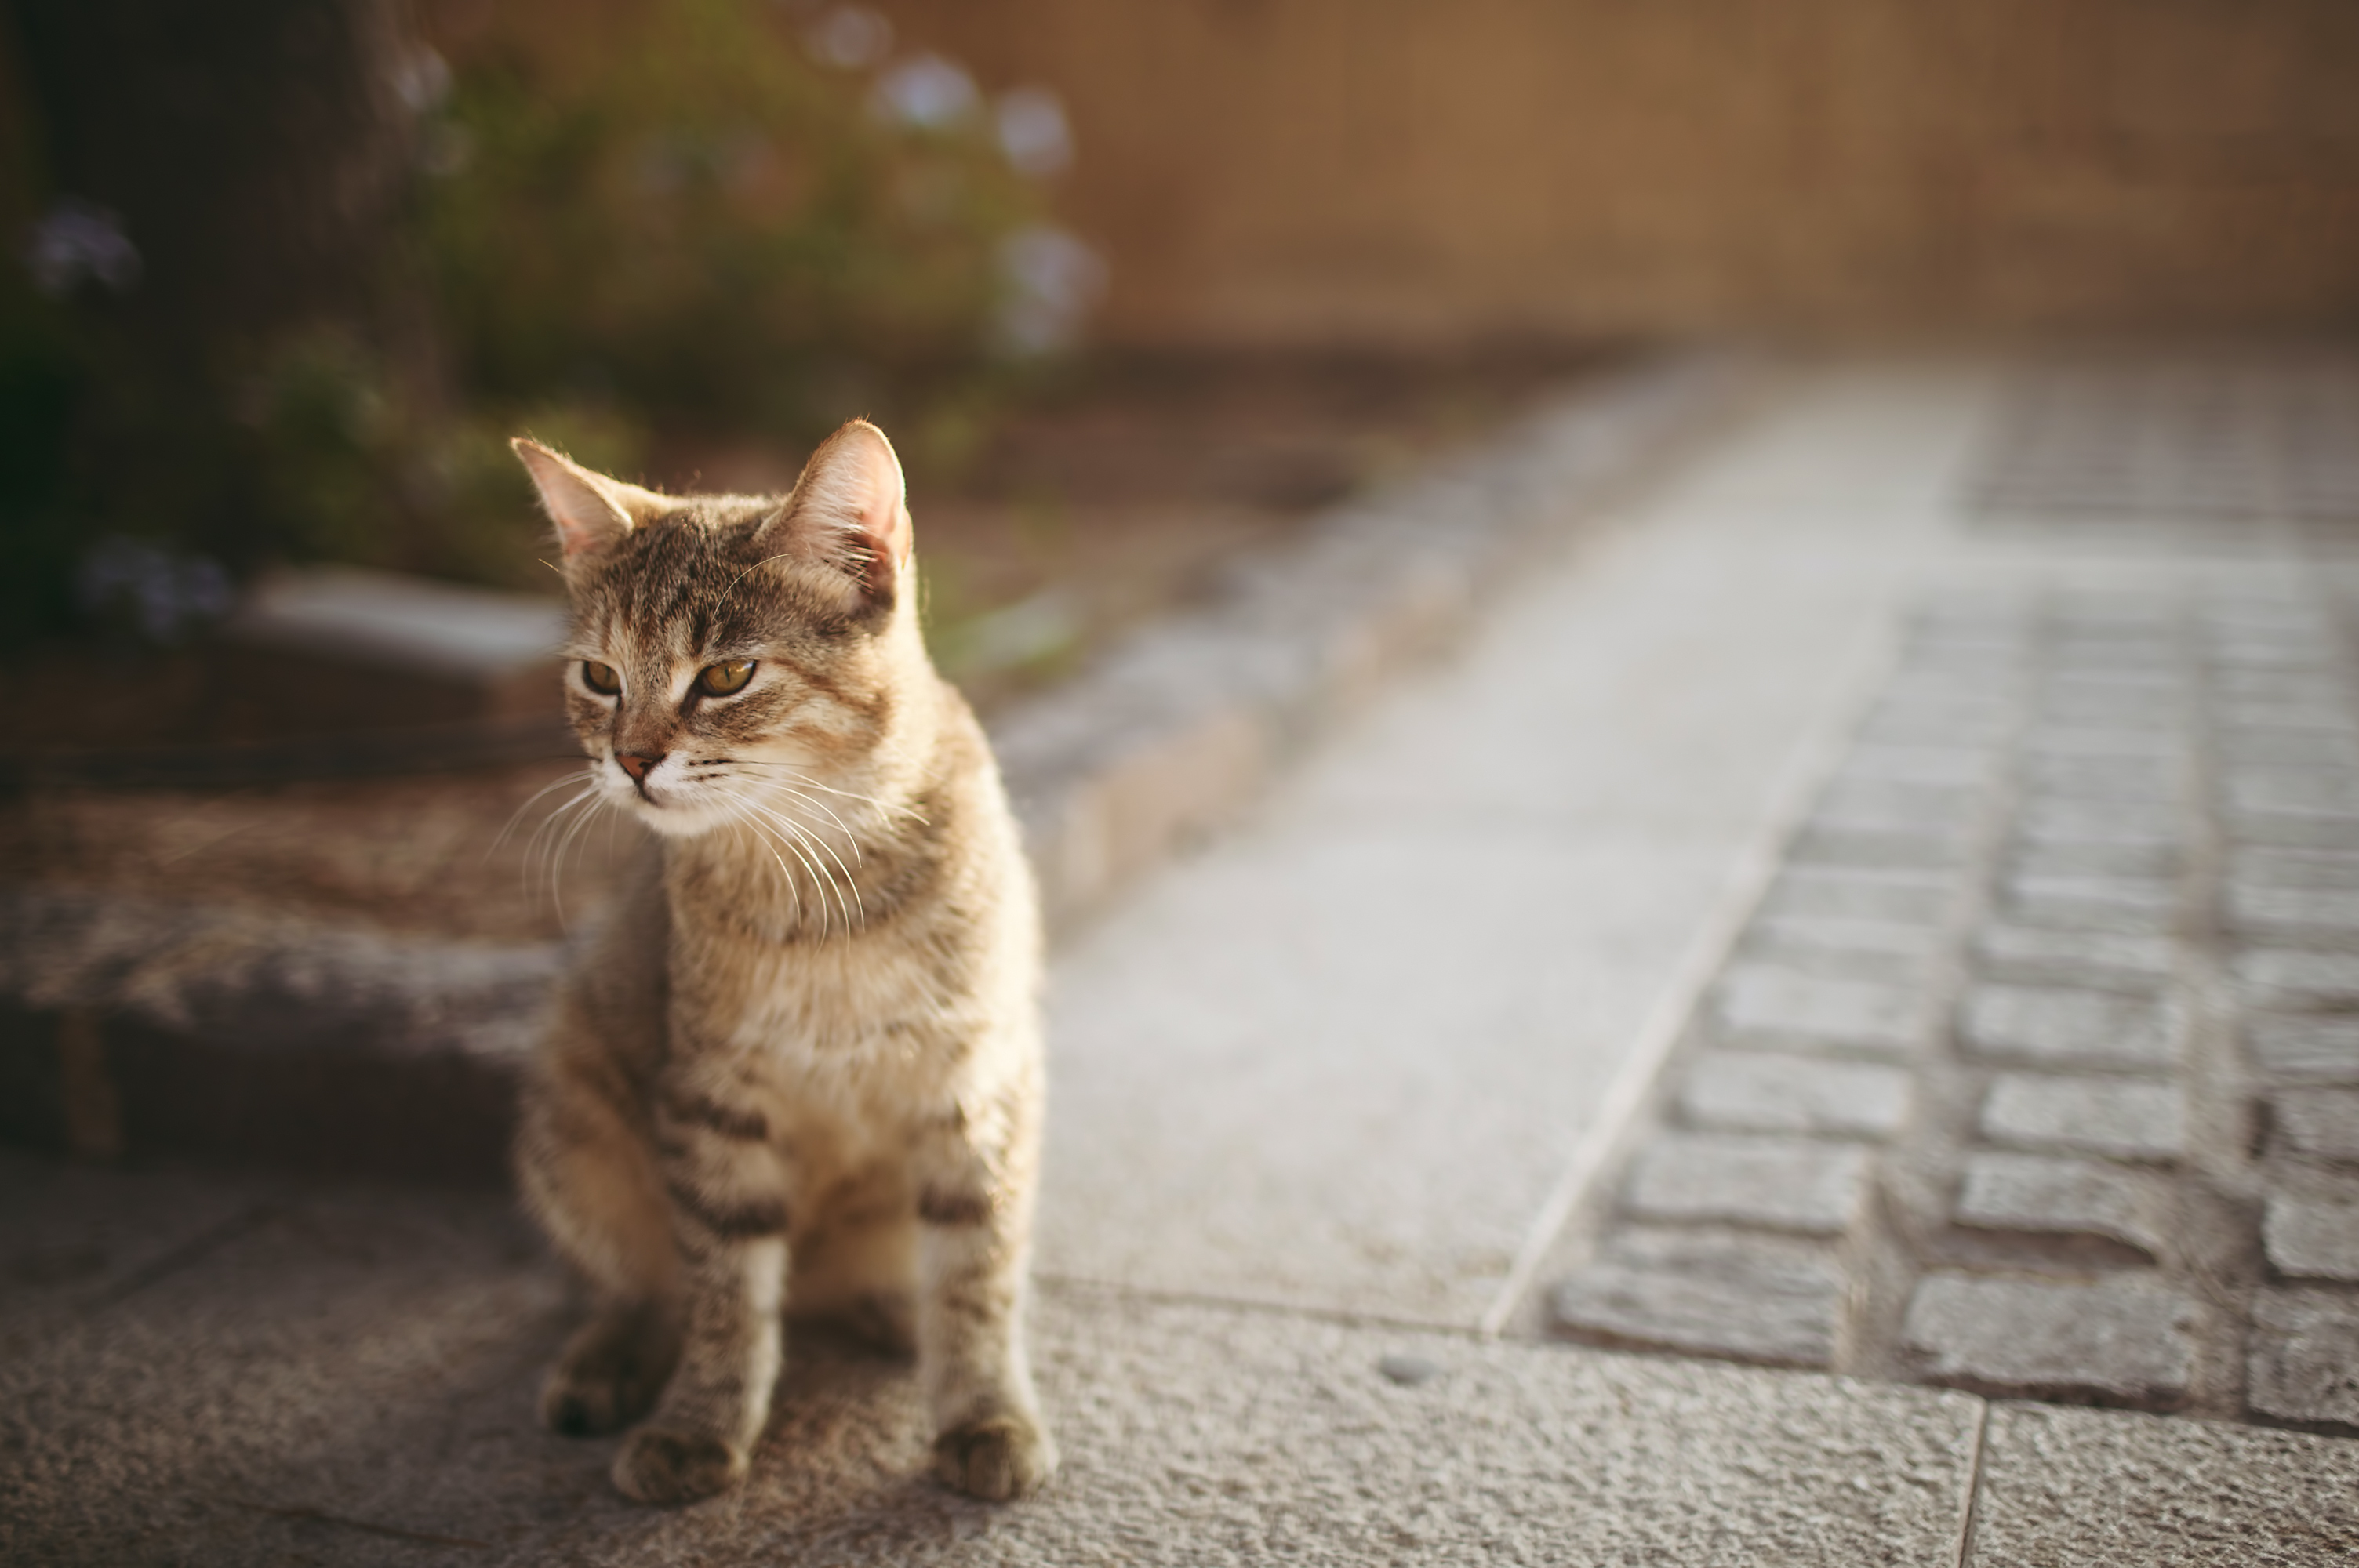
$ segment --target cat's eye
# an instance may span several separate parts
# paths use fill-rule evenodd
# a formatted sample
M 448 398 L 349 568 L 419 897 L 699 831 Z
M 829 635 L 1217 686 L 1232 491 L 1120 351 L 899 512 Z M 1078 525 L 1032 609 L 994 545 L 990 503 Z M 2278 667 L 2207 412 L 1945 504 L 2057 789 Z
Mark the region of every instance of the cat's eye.
M 612 666 L 597 661 L 584 660 L 581 665 L 583 683 L 592 691 L 601 695 L 611 696 L 620 693 L 621 684 L 619 675 Z
M 707 666 L 700 672 L 695 684 L 698 691 L 710 696 L 728 696 L 742 690 L 747 684 L 756 666 L 754 660 L 724 662 Z

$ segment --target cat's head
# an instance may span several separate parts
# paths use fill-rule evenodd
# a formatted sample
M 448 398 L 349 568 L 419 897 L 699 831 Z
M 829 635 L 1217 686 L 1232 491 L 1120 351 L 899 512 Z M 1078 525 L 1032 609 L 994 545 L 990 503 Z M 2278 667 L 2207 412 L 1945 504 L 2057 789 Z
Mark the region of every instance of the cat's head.
M 916 622 L 910 526 L 900 465 L 881 430 L 855 420 L 821 445 L 788 496 L 668 496 L 594 473 L 526 438 L 514 443 L 553 523 L 574 612 L 564 681 L 567 708 L 603 794 L 667 837 L 690 837 L 727 826 L 788 842 L 853 817 L 896 763 L 908 703 L 925 697 L 930 678 Z

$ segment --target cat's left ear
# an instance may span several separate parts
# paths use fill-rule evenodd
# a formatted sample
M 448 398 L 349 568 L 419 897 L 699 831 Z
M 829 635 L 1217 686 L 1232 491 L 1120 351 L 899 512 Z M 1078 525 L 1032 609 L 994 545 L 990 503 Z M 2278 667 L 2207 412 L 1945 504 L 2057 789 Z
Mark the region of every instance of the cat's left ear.
M 664 496 L 587 470 L 531 438 L 516 438 L 510 444 L 529 473 L 553 524 L 569 568 L 579 559 L 602 555 L 633 529 L 655 518 L 674 503 Z
M 904 476 L 894 449 L 881 430 L 863 419 L 842 426 L 814 453 L 777 516 L 765 528 L 761 542 L 766 546 L 833 567 L 845 574 L 848 589 L 869 606 L 889 603 L 912 548 L 912 527 L 907 505 Z

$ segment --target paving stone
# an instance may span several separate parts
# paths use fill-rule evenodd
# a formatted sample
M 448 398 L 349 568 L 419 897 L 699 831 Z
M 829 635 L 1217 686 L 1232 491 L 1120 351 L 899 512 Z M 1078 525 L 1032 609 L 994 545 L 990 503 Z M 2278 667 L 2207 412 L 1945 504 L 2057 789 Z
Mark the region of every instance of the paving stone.
M 2359 774 L 2332 767 L 2233 771 L 2224 779 L 2224 802 L 2232 813 L 2275 816 L 2330 816 L 2345 817 L 2359 814 Z
M 1982 968 L 1995 979 L 2025 982 L 2068 981 L 2109 985 L 2142 992 L 2153 991 L 2170 978 L 2180 956 L 2179 945 L 2167 936 L 2104 932 L 2066 931 L 1995 923 L 1984 928 L 1975 937 L 1974 953 Z
M 2230 858 L 2231 882 L 2258 888 L 2318 888 L 2359 892 L 2359 853 L 2264 848 L 2241 848 Z
M 1899 784 L 1878 780 L 1837 781 L 1824 792 L 1810 816 L 1811 824 L 1852 828 L 1910 832 L 1951 832 L 1970 827 L 1981 809 L 1983 796 L 1979 791 Z
M 2288 729 L 2222 725 L 2216 731 L 2220 745 L 2231 755 L 2246 762 L 2284 765 L 2359 765 L 2359 739 L 2345 733 L 2308 729 Z
M 1824 1249 L 1784 1238 L 1704 1234 L 1631 1227 L 1615 1231 L 1595 1260 L 1564 1279 L 1548 1297 L 1551 1325 L 1560 1332 L 1580 1337 L 1788 1366 L 1824 1367 L 1832 1359 L 1844 1293 L 1844 1276 L 1838 1261 Z
M 2345 1292 L 2295 1287 L 2264 1287 L 2255 1297 L 2247 1351 L 2247 1400 L 2255 1411 L 2279 1419 L 2359 1426 L 2359 1300 Z
M 2312 815 L 2228 813 L 2223 818 L 2227 837 L 2240 843 L 2332 850 L 2359 840 L 2359 815 Z
M 1863 960 L 1853 978 L 1880 980 L 1907 989 L 1929 983 L 1936 962 L 1952 946 L 1950 933 L 1940 927 L 1820 915 L 1763 914 L 1748 928 L 1745 945 L 1758 956 L 1801 955 L 1801 961 L 1793 967 L 1813 974 L 1842 974 L 1842 965 L 1832 970 L 1813 961 L 1823 956 L 1850 956 Z
M 1978 790 L 1992 781 L 1997 766 L 1998 752 L 1987 747 L 1869 744 L 1854 747 L 1843 760 L 1836 778 L 1843 780 L 1875 781 Z
M 2284 948 L 2259 948 L 2239 953 L 2231 964 L 2244 1000 L 2250 1006 L 2292 1011 L 2359 1010 L 2359 953 L 2311 951 Z
M 2288 1152 L 2326 1161 L 2359 1162 L 2359 1088 L 2307 1087 L 2279 1091 L 2269 1098 L 2270 1118 L 2277 1145 Z
M 2267 886 L 2231 881 L 2224 892 L 2228 921 L 2236 930 L 2259 935 L 2277 935 L 2330 942 L 2359 935 L 2359 889 Z
M 1808 1234 L 1835 1235 L 1847 1229 L 1865 1194 L 1869 1173 L 1868 1151 L 1858 1145 L 1769 1137 L 1665 1132 L 1651 1138 L 1638 1154 L 1625 1198 L 1626 1211 L 1639 1220 L 1728 1223 Z
M 2181 896 L 2175 882 L 2158 879 L 2099 876 L 2063 876 L 2014 873 L 2003 879 L 2000 904 L 2007 919 L 2030 925 L 2138 935 L 2168 933 L 2176 918 Z
M 2061 987 L 1984 983 L 1971 988 L 1961 1008 L 1961 1035 L 1969 1047 L 1981 1054 L 2030 1059 L 2044 1065 L 2168 1068 L 2178 1056 L 2180 1031 L 2175 1009 L 2166 1004 L 2102 991 Z
M 1815 821 L 1803 825 L 1788 848 L 1788 860 L 1799 863 L 1877 868 L 1952 869 L 1963 866 L 1973 858 L 1974 836 L 1962 826 L 1938 832 L 1893 831 Z
M 2182 873 L 2187 859 L 2183 847 L 2175 840 L 2136 839 L 2119 842 L 2098 841 L 2082 838 L 2042 838 L 2017 837 L 2006 847 L 2006 863 L 2029 875 L 2171 880 Z
M 2005 1403 L 1990 1409 L 1970 1541 L 1961 1568 L 2320 1568 L 2359 1561 L 2359 1444 L 2314 1434 L 2122 1411 Z
M 2165 1409 L 2183 1400 L 2193 1367 L 2195 1307 L 2188 1298 L 2148 1276 L 2118 1276 L 2092 1284 L 2052 1283 L 1937 1271 L 1920 1281 L 1909 1302 L 1903 1326 L 1903 1346 L 1929 1380 L 1992 1393 L 2032 1397 L 2092 1397 Z
M 1937 926 L 1947 919 L 1959 902 L 1961 889 L 1955 878 L 1908 872 L 1800 867 L 1788 870 L 1777 878 L 1764 901 L 1764 912 L 1773 918 L 1823 917 L 1903 926 Z
M 1887 1137 L 1898 1130 L 1907 1114 L 1911 1079 L 1907 1070 L 1892 1066 L 1757 1053 L 1723 1051 L 1701 1053 L 1687 1070 L 1679 1101 L 1680 1112 L 1690 1123 L 1720 1130 Z
M 1791 1045 L 1904 1057 L 1920 1054 L 1931 1033 L 1928 1000 L 1917 990 L 1875 983 L 1828 979 L 1770 967 L 1745 965 L 1735 968 L 1723 979 L 1718 993 L 1717 1020 L 1725 1041 L 1745 1045 Z
M 2178 812 L 2149 806 L 2102 806 L 2082 802 L 2037 797 L 2026 803 L 2014 826 L 2017 836 L 2037 843 L 2082 843 L 2147 846 L 2176 846 L 2186 833 L 2186 823 Z
M 2359 1282 L 2359 1189 L 2342 1193 L 2274 1193 L 2268 1197 L 2264 1212 L 2262 1230 L 2265 1254 L 2272 1269 L 2282 1277 Z
M 2039 751 L 2027 752 L 2020 771 L 2028 791 L 2050 798 L 2153 805 L 2175 804 L 2187 794 L 2182 764 L 2174 749 L 2154 756 L 2093 755 Z
M 2022 753 L 2027 765 L 2082 758 L 2116 763 L 2136 762 L 2152 767 L 2167 763 L 2176 769 L 2187 751 L 2181 736 L 2170 731 L 2094 729 L 2081 724 L 2031 727 L 2022 737 Z
M 2359 1083 L 2359 1018 L 2258 1015 L 2247 1019 L 2244 1031 L 2247 1047 L 2261 1070 L 2272 1078 Z
M 2002 1145 L 2155 1161 L 2173 1160 L 2184 1152 L 2185 1108 L 2179 1087 L 2117 1079 L 2006 1073 L 1993 1084 L 1979 1119 L 1983 1135 Z
M 2088 1236 L 2129 1247 L 2152 1260 L 2160 1256 L 2168 1202 L 2147 1174 L 2097 1162 L 2018 1154 L 1980 1153 L 1968 1160 L 1953 1218 L 1966 1228 L 2059 1237 Z

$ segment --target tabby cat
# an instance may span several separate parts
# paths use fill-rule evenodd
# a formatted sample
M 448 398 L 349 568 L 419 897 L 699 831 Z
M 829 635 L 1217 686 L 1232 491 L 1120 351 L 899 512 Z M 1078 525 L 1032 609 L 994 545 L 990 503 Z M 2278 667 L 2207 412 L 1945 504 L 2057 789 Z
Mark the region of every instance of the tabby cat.
M 935 1472 L 953 1488 L 995 1500 L 1032 1490 L 1057 1464 L 1032 1388 L 1020 1329 L 1043 1101 L 1036 898 L 994 761 L 971 709 L 931 667 L 920 636 L 904 479 L 893 448 L 872 424 L 853 422 L 826 440 L 787 497 L 666 496 L 594 473 L 527 439 L 515 443 L 555 524 L 574 615 L 565 698 L 599 795 L 654 831 L 613 913 L 562 992 L 526 1089 L 516 1160 L 528 1207 L 592 1285 L 597 1303 L 547 1379 L 541 1413 L 561 1433 L 629 1432 L 612 1469 L 618 1488 L 643 1502 L 679 1502 L 719 1493 L 744 1479 L 782 1366 L 783 1314 L 835 1315 L 919 1362 L 934 1429 Z

